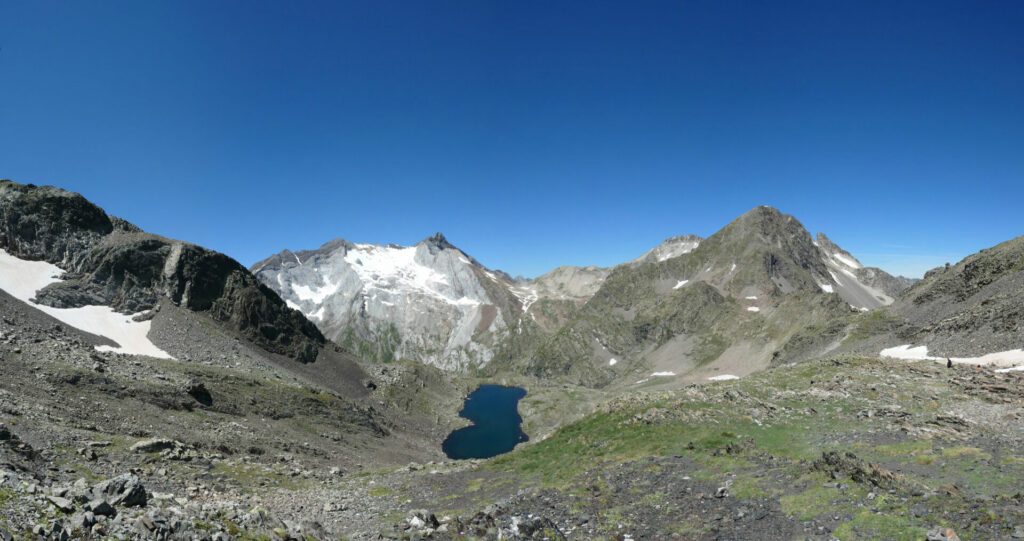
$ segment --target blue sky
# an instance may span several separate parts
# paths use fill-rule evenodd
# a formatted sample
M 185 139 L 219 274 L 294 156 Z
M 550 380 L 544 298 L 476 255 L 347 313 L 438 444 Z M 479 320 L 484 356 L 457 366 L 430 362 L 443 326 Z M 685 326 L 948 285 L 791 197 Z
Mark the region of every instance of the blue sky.
M 0 2 L 0 177 L 70 188 L 150 231 L 213 247 L 249 264 L 280 249 L 314 247 L 335 236 L 361 242 L 412 243 L 437 231 L 489 266 L 528 276 L 565 264 L 612 264 L 633 258 L 669 235 L 694 233 L 706 236 L 751 207 L 768 203 L 796 216 L 813 232 L 823 231 L 866 263 L 910 275 L 1024 233 L 1024 2 L 923 1 L 791 2 L 414 1 L 332 2 L 183 1 L 65 2 Z

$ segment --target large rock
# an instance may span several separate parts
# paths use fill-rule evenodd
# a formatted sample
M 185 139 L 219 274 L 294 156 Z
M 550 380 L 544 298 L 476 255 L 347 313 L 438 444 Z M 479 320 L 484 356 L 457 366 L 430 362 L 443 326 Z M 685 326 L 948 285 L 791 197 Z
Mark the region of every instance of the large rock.
M 124 474 L 93 486 L 91 493 L 95 499 L 104 499 L 114 506 L 138 507 L 147 505 L 148 496 L 144 487 L 139 478 L 132 474 Z M 90 509 L 95 513 L 95 509 Z
M 175 448 L 184 445 L 174 440 L 163 438 L 154 438 L 150 439 L 142 440 L 132 445 L 129 449 L 133 452 L 152 453 Z

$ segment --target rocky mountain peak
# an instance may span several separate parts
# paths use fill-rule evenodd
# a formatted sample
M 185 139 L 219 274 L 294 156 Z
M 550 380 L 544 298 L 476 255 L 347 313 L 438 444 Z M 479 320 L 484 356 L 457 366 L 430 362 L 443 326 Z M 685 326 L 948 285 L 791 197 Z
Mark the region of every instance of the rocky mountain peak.
M 421 243 L 430 245 L 439 249 L 451 249 L 456 247 L 450 243 L 443 233 L 438 232 L 433 235 L 424 239 Z

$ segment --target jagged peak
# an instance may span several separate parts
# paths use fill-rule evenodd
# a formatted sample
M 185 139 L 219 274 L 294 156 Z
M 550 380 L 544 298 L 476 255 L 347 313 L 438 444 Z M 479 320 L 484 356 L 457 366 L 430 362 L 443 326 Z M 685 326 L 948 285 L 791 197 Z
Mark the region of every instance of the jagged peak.
M 454 245 L 450 243 L 443 233 L 438 232 L 433 235 L 422 240 L 419 244 L 425 244 L 433 246 L 439 249 L 457 249 Z

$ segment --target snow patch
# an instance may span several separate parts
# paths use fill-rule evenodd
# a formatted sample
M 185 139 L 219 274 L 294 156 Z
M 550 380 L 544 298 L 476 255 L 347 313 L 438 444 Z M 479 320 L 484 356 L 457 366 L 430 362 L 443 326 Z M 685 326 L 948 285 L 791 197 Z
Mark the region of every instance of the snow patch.
M 120 314 L 108 306 L 86 306 L 77 308 L 63 309 L 37 304 L 32 301 L 38 291 L 47 285 L 57 282 L 64 271 L 55 265 L 45 262 L 22 260 L 0 249 L 0 288 L 16 298 L 68 325 L 91 334 L 107 338 L 117 343 L 118 347 L 96 346 L 97 350 L 170 359 L 174 358 L 150 342 L 147 336 L 151 327 L 151 321 L 133 321 L 134 315 Z
M 689 280 L 681 280 L 674 286 L 673 287 L 674 290 L 679 289 L 687 284 Z
M 708 380 L 713 381 L 722 381 L 735 380 L 739 379 L 739 376 L 728 374 L 721 375 L 713 376 L 707 378 Z
M 834 293 L 834 289 L 832 285 L 828 284 L 820 284 L 819 286 L 824 292 L 829 293 Z
M 1006 373 L 1016 371 L 1024 371 L 1024 365 L 1020 366 L 1019 366 L 1008 368 L 994 370 L 997 372 L 1000 373 Z
M 760 312 L 760 308 L 755 306 L 750 306 L 752 307 L 747 307 L 746 310 L 750 312 Z
M 665 371 L 663 372 L 655 372 L 651 374 L 651 377 L 664 377 L 673 376 L 677 375 L 673 372 L 669 371 Z
M 927 346 L 922 346 L 914 347 L 910 345 L 902 345 L 884 349 L 880 352 L 880 356 L 900 359 L 905 360 L 938 360 L 938 358 L 928 356 L 928 350 Z
M 320 304 L 329 296 L 337 291 L 338 285 L 331 282 L 329 278 L 324 277 L 325 285 L 315 288 L 311 288 L 305 285 L 293 285 L 292 289 L 300 300 L 311 301 L 316 304 Z
M 747 300 L 756 300 L 759 298 L 756 296 L 748 296 L 744 298 Z
M 841 254 L 837 253 L 832 256 L 839 261 L 847 266 L 852 268 L 857 269 L 861 268 L 861 265 L 857 262 Z
M 618 363 L 617 359 L 613 358 L 609 360 L 609 366 L 613 366 Z
M 985 366 L 998 366 L 1004 368 L 1015 368 L 1024 362 L 1024 349 L 1018 349 L 992 353 L 974 357 L 949 357 L 952 363 Z M 880 356 L 905 360 L 931 360 L 945 362 L 947 357 L 937 357 L 928 355 L 928 346 L 901 345 L 881 350 Z
M 510 288 L 510 292 L 519 299 L 522 305 L 522 309 L 524 314 L 528 312 L 530 307 L 539 299 L 539 294 L 536 288 L 532 287 L 518 287 L 516 288 Z

